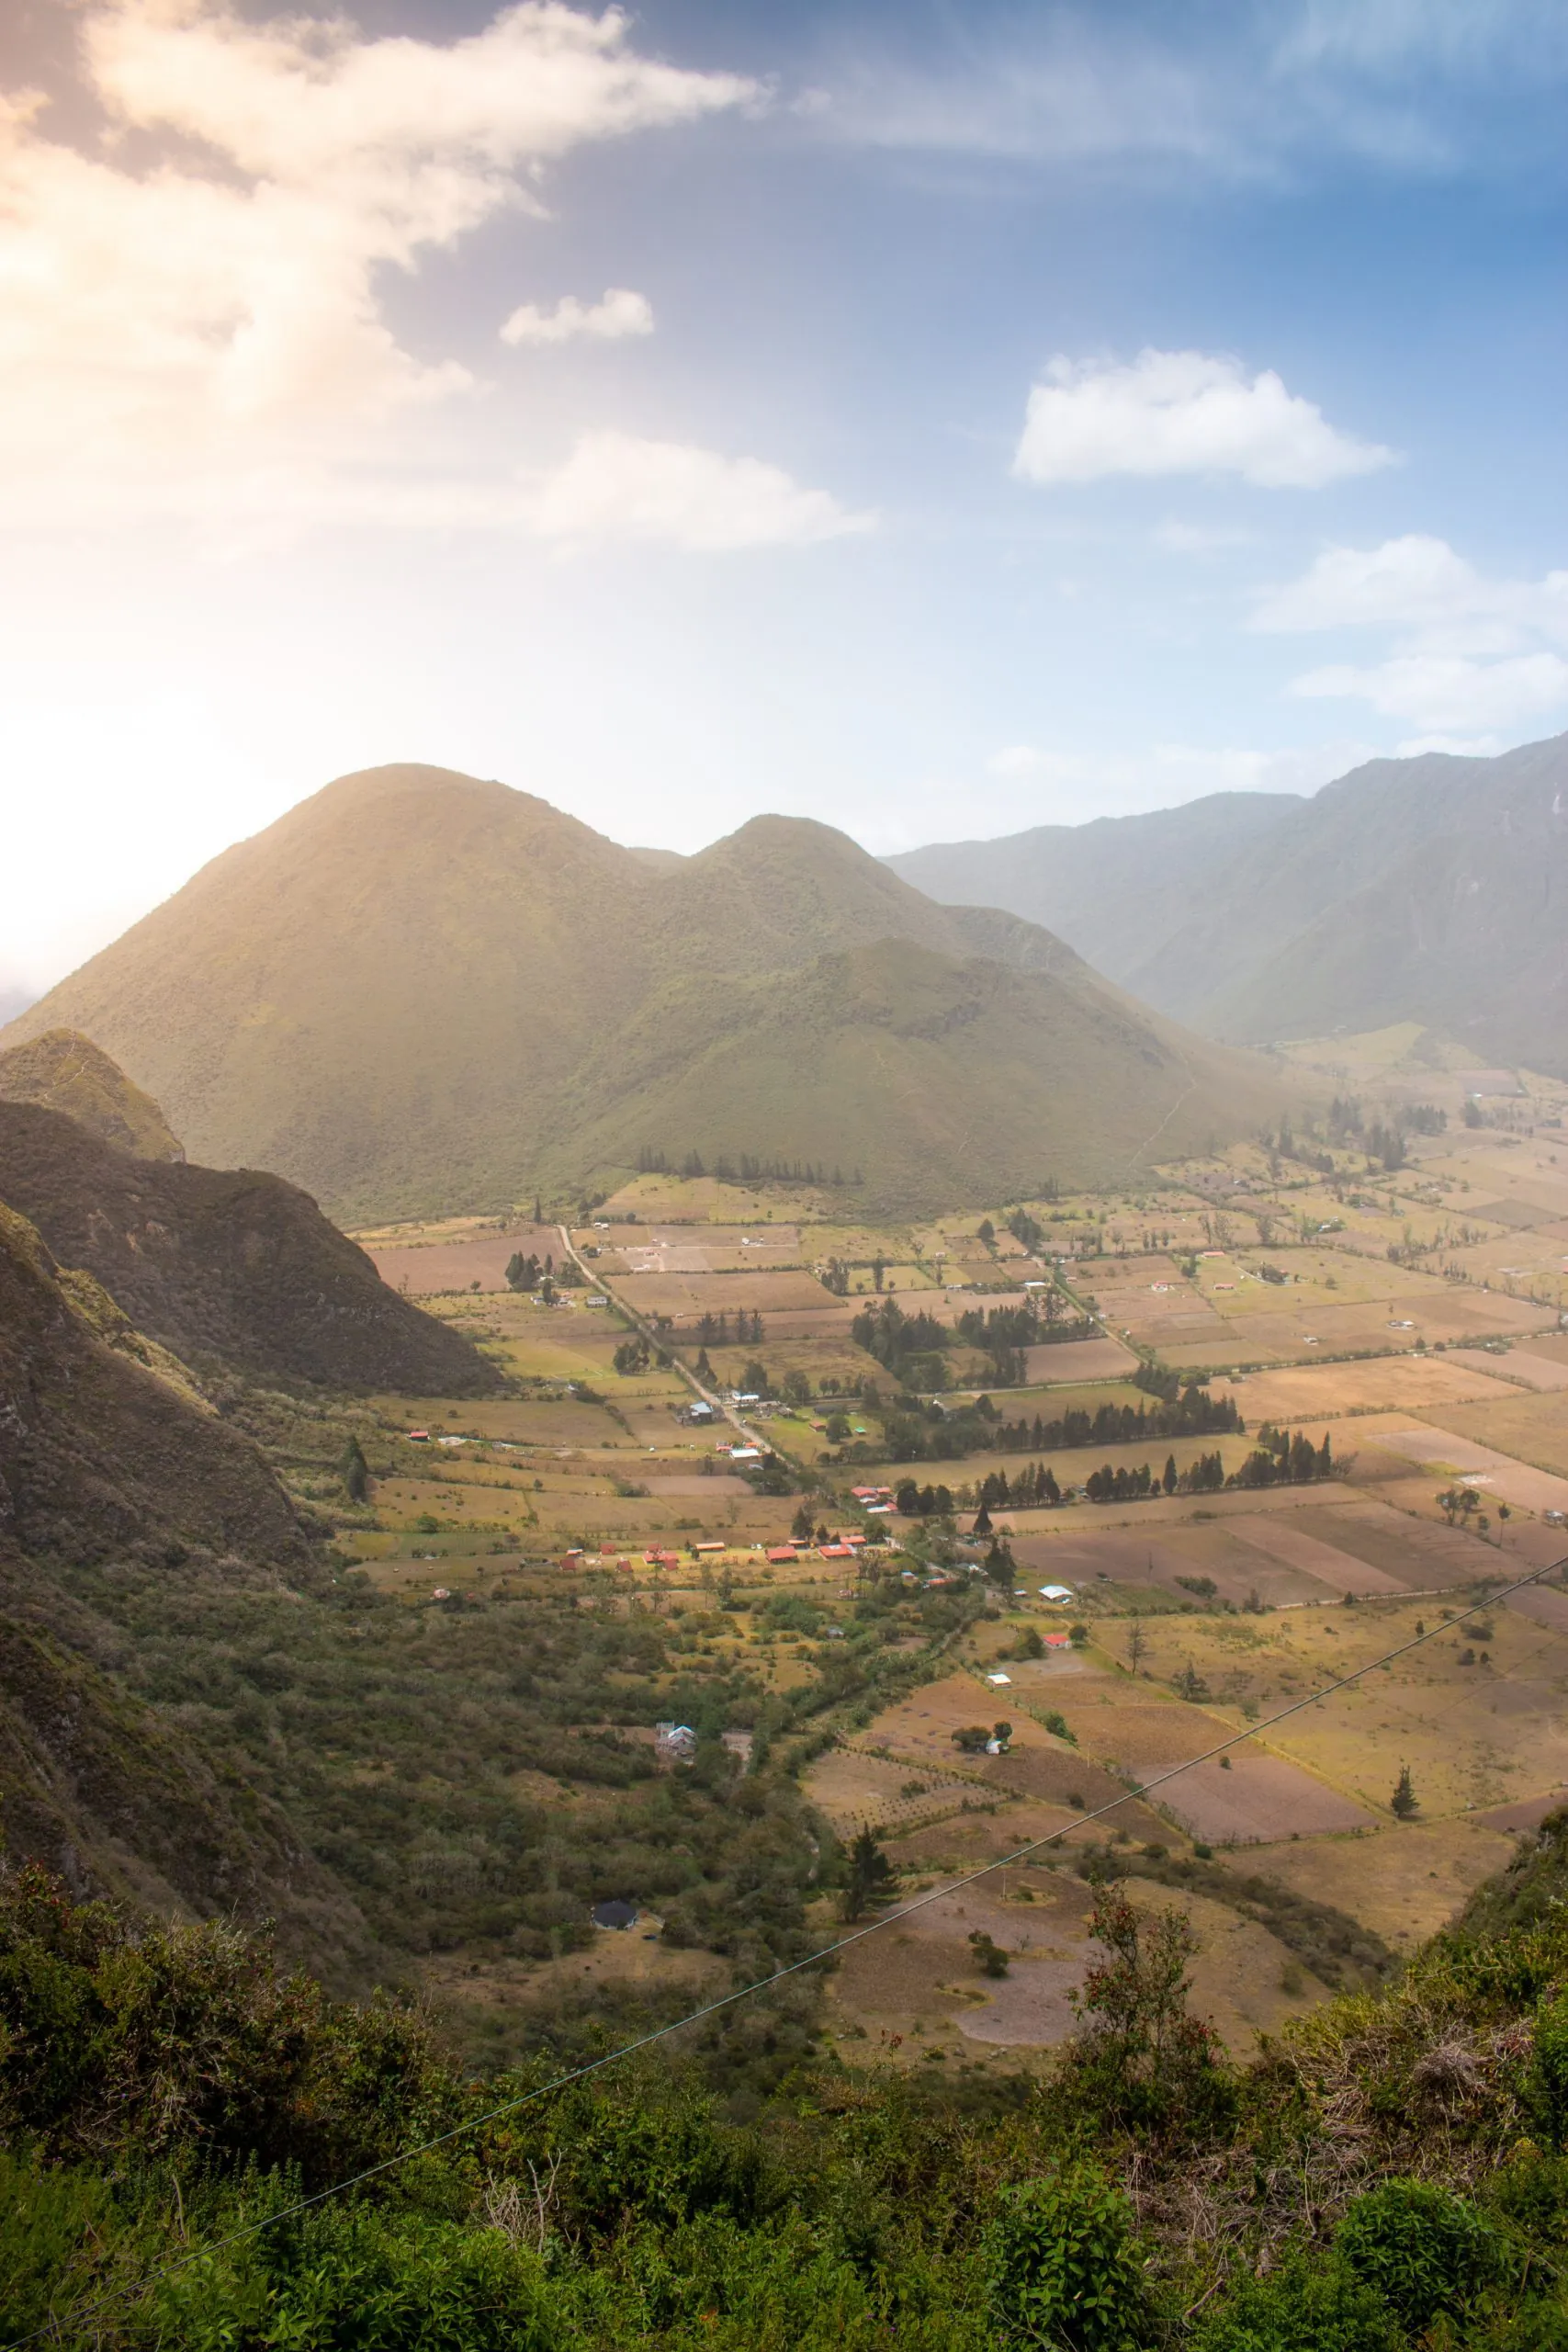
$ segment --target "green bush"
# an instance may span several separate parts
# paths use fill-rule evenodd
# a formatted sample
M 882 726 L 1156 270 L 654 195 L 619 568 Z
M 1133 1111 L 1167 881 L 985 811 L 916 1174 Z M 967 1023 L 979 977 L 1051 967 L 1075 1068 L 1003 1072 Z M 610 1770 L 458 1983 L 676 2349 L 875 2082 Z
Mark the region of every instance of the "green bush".
M 149 2337 L 188 2352 L 227 2352 L 240 2345 L 262 2352 L 547 2352 L 571 2340 L 558 2320 L 538 2257 L 499 2231 L 409 2214 L 391 2216 L 367 2207 L 332 2207 L 310 2218 L 297 2238 L 279 2245 L 250 2243 L 168 2276 L 153 2297 Z
M 1539 2009 L 1535 2023 L 1533 2060 L 1528 2084 L 1528 2097 L 1537 2118 L 1554 2145 L 1561 2146 L 1568 2136 L 1568 1996 L 1560 1996 Z
M 1129 2352 L 1147 2341 L 1151 2316 L 1143 2275 L 1132 2240 L 1133 2210 L 1124 2193 L 1093 2165 L 1073 2162 L 1047 2176 L 1003 2190 L 1000 2211 L 987 2232 L 985 2247 L 987 2294 L 996 2341 L 1006 2346 L 1060 2346 L 1073 2352 Z
M 1406 2328 L 1418 2333 L 1440 2313 L 1455 2314 L 1503 2268 L 1504 2242 L 1472 2205 L 1444 2189 L 1411 2180 L 1393 2179 L 1369 2191 L 1352 2203 L 1336 2233 L 1336 2245 L 1353 2273 L 1381 2294 Z
M 1268 2278 L 1244 2282 L 1198 2330 L 1190 2352 L 1399 2352 L 1405 2340 L 1382 2295 L 1338 2262 L 1314 2265 L 1296 2260 Z

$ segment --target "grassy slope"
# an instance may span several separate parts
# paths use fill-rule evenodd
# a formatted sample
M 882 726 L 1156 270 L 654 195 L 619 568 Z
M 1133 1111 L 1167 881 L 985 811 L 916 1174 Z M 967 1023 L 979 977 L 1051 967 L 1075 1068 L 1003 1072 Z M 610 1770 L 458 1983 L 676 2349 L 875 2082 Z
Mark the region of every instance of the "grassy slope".
M 275 1167 L 355 1219 L 458 1205 L 506 1206 L 542 1183 L 570 1190 L 608 1160 L 627 1166 L 643 1141 L 681 1151 L 720 1136 L 728 1148 L 861 1164 L 881 1196 L 914 1204 L 968 1196 L 998 1178 L 1028 1182 L 1062 1157 L 1078 1177 L 1114 1175 L 1172 1107 L 1171 1069 L 1186 1054 L 1197 1079 L 1184 1115 L 1194 1136 L 1231 1136 L 1262 1112 L 1270 1083 L 1184 1042 L 1100 983 L 1062 944 L 1012 917 L 936 906 L 829 827 L 762 817 L 696 857 L 654 866 L 530 797 L 436 770 L 393 768 L 340 780 L 257 838 L 229 852 L 6 1033 L 23 1040 L 64 1019 L 87 1032 L 159 1094 L 198 1158 Z M 889 995 L 892 967 L 827 965 L 891 940 L 924 951 L 914 1026 Z M 1039 984 L 1020 996 L 1005 975 L 1023 970 Z
M 601 1162 L 625 1164 L 645 1142 L 678 1155 L 694 1145 L 710 1160 L 721 1151 L 797 1156 L 864 1172 L 864 1205 L 888 1213 L 913 1211 L 948 1197 L 958 1170 L 976 1197 L 1003 1198 L 1037 1190 L 1052 1176 L 1071 1186 L 1147 1165 L 1268 1116 L 1272 1089 L 1243 1061 L 1180 1035 L 1121 1001 L 1080 966 L 1064 977 L 943 956 L 906 942 L 886 941 L 826 956 L 784 984 L 764 979 L 735 991 L 719 1009 L 699 993 L 635 1024 L 617 1043 L 618 1097 L 595 1117 L 591 1104 L 609 1090 L 602 1066 L 589 1064 L 572 1095 L 583 1107 L 578 1133 Z

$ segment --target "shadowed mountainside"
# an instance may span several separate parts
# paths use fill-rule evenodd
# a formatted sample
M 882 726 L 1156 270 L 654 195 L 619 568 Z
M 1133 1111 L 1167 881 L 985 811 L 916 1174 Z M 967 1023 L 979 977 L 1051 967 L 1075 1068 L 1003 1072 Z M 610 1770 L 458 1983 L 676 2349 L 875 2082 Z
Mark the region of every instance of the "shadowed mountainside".
M 116 1544 L 146 1539 L 272 1558 L 300 1557 L 304 1543 L 293 1508 L 254 1446 L 211 1412 L 158 1350 L 150 1350 L 90 1276 L 62 1270 L 34 1227 L 8 1206 L 0 1207 L 0 1534 L 29 1552 L 92 1555 Z
M 887 861 L 894 870 L 945 900 L 984 895 L 1032 920 L 1047 920 L 1139 997 L 1214 1035 L 1240 1040 L 1310 1036 L 1416 1020 L 1461 1041 L 1480 1060 L 1523 1064 L 1568 1078 L 1568 735 L 1483 760 L 1438 753 L 1371 763 L 1306 799 L 1224 794 L 1173 811 L 919 850 Z
M 0 1204 L 0 1799 L 8 1854 L 41 1860 L 80 1892 L 116 1894 L 164 1913 L 276 1917 L 284 1945 L 335 1966 L 363 1952 L 369 1939 L 353 1899 L 307 1851 L 279 1807 L 209 1754 L 200 1740 L 137 1700 L 117 1677 L 125 1634 L 66 1591 L 59 1571 L 146 1577 L 168 1591 L 172 1623 L 211 1585 L 281 1589 L 286 1577 L 322 1579 L 293 1506 L 255 1446 L 203 1404 L 178 1366 L 134 1329 L 88 1274 L 61 1269 L 27 1220 Z
M 1004 912 L 937 906 L 830 827 L 762 817 L 694 857 L 648 859 L 525 794 L 436 769 L 394 766 L 342 779 L 211 865 L 6 1033 L 17 1043 L 66 1022 L 94 1036 L 163 1102 L 199 1159 L 270 1166 L 315 1191 L 345 1219 L 513 1204 L 540 1185 L 569 1190 L 632 1164 L 645 1145 L 679 1159 L 688 1149 L 861 1167 L 867 1202 L 915 1207 L 1062 1177 L 1121 1177 L 1150 1139 L 1226 1138 L 1280 1107 L 1268 1068 L 1203 1047 L 1108 988 L 1051 934 Z M 888 973 L 853 960 L 893 943 L 922 952 L 916 1006 L 898 1003 Z
M 106 1288 L 137 1328 L 194 1363 L 211 1360 L 252 1376 L 417 1394 L 472 1394 L 500 1385 L 500 1376 L 465 1337 L 420 1310 L 382 1283 L 370 1260 L 329 1222 L 307 1195 L 272 1174 L 151 1163 L 113 1149 L 55 1111 L 0 1101 L 0 1197 L 30 1219 L 62 1265 L 84 1268 Z
M 139 1158 L 160 1161 L 184 1160 L 184 1148 L 168 1128 L 157 1103 L 129 1080 L 109 1057 L 86 1037 L 68 1029 L 56 1029 L 0 1053 L 0 1102 L 33 1103 L 67 1115 L 102 1141 Z

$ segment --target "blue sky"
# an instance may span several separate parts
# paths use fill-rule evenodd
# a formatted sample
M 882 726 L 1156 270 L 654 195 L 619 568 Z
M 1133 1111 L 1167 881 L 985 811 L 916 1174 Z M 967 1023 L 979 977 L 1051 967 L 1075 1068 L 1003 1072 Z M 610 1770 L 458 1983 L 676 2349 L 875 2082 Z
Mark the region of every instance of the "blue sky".
M 1271 0 L 1265 6 L 749 5 L 658 0 L 620 22 L 560 6 L 377 6 L 330 24 L 186 0 L 32 1 L 0 61 L 10 107 L 0 244 L 0 739 L 10 853 L 0 986 L 41 987 L 214 854 L 348 766 L 413 757 L 503 776 L 624 839 L 695 847 L 767 807 L 825 818 L 879 850 L 1176 802 L 1223 786 L 1309 789 L 1373 752 L 1500 748 L 1568 726 L 1562 113 L 1568 15 L 1538 0 Z

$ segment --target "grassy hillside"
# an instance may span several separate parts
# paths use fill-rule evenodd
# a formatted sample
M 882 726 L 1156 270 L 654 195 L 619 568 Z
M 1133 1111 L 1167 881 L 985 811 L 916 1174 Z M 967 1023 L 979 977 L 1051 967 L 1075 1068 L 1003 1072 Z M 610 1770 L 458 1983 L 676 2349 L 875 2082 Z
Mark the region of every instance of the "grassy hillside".
M 935 846 L 889 861 L 900 874 L 945 899 L 984 893 L 1023 915 L 1051 923 L 1142 999 L 1213 1035 L 1250 1041 L 1372 1030 L 1412 1020 L 1460 1039 L 1479 1061 L 1516 1063 L 1568 1076 L 1568 736 L 1483 760 L 1438 754 L 1370 763 L 1308 799 L 1219 795 L 1182 809 L 1071 828 L 1045 828 L 998 842 Z
M 89 1039 L 69 1029 L 55 1029 L 0 1054 L 0 1102 L 33 1103 L 67 1115 L 100 1140 L 141 1159 L 176 1162 L 185 1159 L 184 1148 L 170 1131 L 156 1102 L 129 1080 L 117 1065 Z
M 209 1362 L 265 1378 L 418 1394 L 477 1394 L 499 1385 L 499 1376 L 468 1340 L 418 1309 L 382 1283 L 369 1259 L 330 1223 L 308 1196 L 273 1175 L 140 1161 L 97 1140 L 55 1111 L 0 1101 L 0 1196 L 33 1221 L 62 1264 L 88 1270 L 140 1329 L 191 1362 Z
M 729 1150 L 861 1166 L 877 1198 L 911 1205 L 965 1198 L 988 1182 L 1036 1181 L 1058 1155 L 1081 1177 L 1118 1175 L 1182 1099 L 1183 1133 L 1223 1139 L 1268 1112 L 1269 1076 L 1206 1052 L 1104 987 L 1052 935 L 1011 915 L 937 906 L 829 827 L 762 817 L 694 858 L 649 861 L 528 796 L 441 771 L 400 766 L 343 779 L 214 864 L 5 1033 L 20 1044 L 65 1021 L 86 1033 L 158 1095 L 199 1159 L 274 1167 L 349 1218 L 512 1204 L 543 1186 L 560 1198 L 608 1166 L 630 1167 L 640 1146 L 682 1152 L 720 1136 Z M 891 942 L 942 963 L 919 966 L 918 1007 L 897 1005 L 892 968 L 852 959 Z
M 822 956 L 783 986 L 770 978 L 738 986 L 720 1001 L 703 989 L 663 1000 L 626 1026 L 609 1053 L 588 1062 L 565 1097 L 574 1146 L 604 1165 L 626 1164 L 645 1144 L 663 1150 L 673 1165 L 694 1148 L 710 1167 L 721 1155 L 803 1159 L 863 1176 L 865 1202 L 893 1212 L 941 1199 L 961 1170 L 976 1195 L 998 1199 L 1039 1191 L 1051 1177 L 1069 1186 L 1134 1170 L 1264 1121 L 1277 1097 L 1269 1074 L 1162 1023 L 1110 989 L 1056 942 L 1055 972 L 942 955 L 907 940 L 886 939 Z

